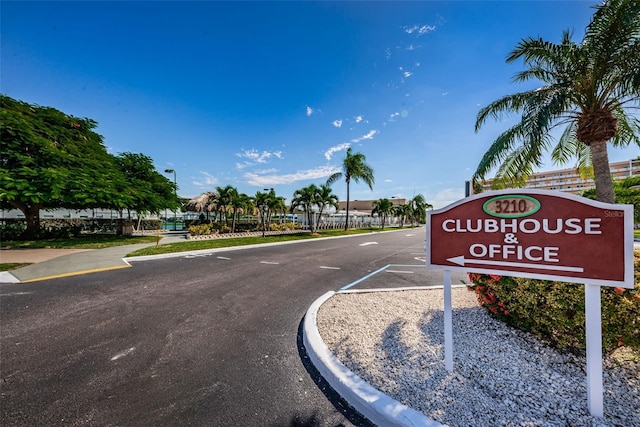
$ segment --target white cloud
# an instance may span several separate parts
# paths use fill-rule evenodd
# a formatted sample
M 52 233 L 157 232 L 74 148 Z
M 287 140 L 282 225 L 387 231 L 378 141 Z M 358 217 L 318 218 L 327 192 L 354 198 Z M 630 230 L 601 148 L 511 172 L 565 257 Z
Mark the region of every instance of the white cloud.
M 281 151 L 277 151 L 273 152 L 265 151 L 260 152 L 256 149 L 252 149 L 248 150 L 242 149 L 242 153 L 236 153 L 236 156 L 243 158 L 249 159 L 249 161 L 246 161 L 242 164 L 236 164 L 236 166 L 239 170 L 252 164 L 251 162 L 258 163 L 265 163 L 272 157 L 283 159 L 283 155 Z M 240 165 L 242 167 L 237 167 Z
M 358 138 L 353 139 L 351 142 L 356 143 L 357 143 L 363 140 L 368 140 L 373 139 L 373 137 L 380 131 L 376 130 L 371 130 L 366 134 Z
M 339 151 L 345 150 L 350 147 L 350 143 L 344 143 L 332 147 L 327 150 L 324 155 L 327 160 L 331 160 L 333 154 Z
M 201 176 L 199 178 L 195 178 L 192 182 L 192 184 L 198 187 L 207 187 L 214 186 L 219 184 L 219 179 L 205 171 L 199 171 Z
M 404 77 L 407 78 L 413 75 L 414 74 L 410 71 L 405 71 L 403 74 Z
M 312 107 L 308 106 L 306 106 L 306 114 L 309 118 L 314 113 L 314 109 Z
M 390 114 L 388 122 L 394 122 L 397 117 L 400 116 L 400 112 L 395 112 L 391 114 Z
M 332 122 L 333 126 L 337 127 L 335 128 L 339 128 L 341 127 L 343 122 L 341 121 L 343 120 L 336 120 Z
M 363 121 L 363 117 L 360 115 L 355 117 L 355 122 L 357 123 L 361 123 L 359 122 Z
M 280 175 L 273 173 L 267 174 L 251 173 L 247 173 L 243 176 L 247 179 L 248 184 L 256 186 L 284 185 L 299 181 L 326 178 L 335 173 L 340 171 L 340 169 L 331 165 L 325 165 L 312 169 L 304 170 L 289 174 L 284 174 Z
M 408 34 L 412 34 L 415 33 L 419 36 L 423 35 L 436 30 L 437 28 L 436 26 L 428 25 L 413 25 L 415 26 L 408 27 L 404 27 L 404 31 Z
M 390 183 L 393 181 L 390 179 L 385 179 L 384 182 L 386 183 Z

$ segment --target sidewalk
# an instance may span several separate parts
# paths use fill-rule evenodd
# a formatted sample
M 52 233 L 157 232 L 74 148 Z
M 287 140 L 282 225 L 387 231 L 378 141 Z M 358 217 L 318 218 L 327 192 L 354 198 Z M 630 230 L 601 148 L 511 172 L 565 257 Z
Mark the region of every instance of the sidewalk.
M 100 249 L 8 249 L 0 250 L 0 262 L 6 263 L 13 262 L 28 262 L 33 264 L 7 272 L 0 272 L 0 283 L 15 283 L 28 282 L 120 268 L 125 268 L 130 266 L 123 258 L 129 253 L 139 249 L 155 245 L 155 243 L 144 243 L 140 244 L 126 245 Z M 185 241 L 185 235 L 165 235 L 159 244 L 164 244 Z

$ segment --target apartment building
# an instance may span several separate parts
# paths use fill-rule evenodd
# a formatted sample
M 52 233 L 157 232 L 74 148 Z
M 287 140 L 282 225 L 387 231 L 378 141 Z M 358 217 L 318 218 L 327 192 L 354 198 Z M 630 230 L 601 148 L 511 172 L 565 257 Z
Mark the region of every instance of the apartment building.
M 569 168 L 552 171 L 542 172 L 536 173 L 531 175 L 526 182 L 525 188 L 531 189 L 556 190 L 566 192 L 573 194 L 578 194 L 588 189 L 595 188 L 595 183 L 593 179 L 583 179 L 578 173 L 577 168 Z M 610 170 L 614 180 L 619 180 L 634 176 L 640 175 L 640 158 L 623 161 L 610 163 Z M 494 179 L 490 179 L 483 182 L 483 191 L 490 191 Z

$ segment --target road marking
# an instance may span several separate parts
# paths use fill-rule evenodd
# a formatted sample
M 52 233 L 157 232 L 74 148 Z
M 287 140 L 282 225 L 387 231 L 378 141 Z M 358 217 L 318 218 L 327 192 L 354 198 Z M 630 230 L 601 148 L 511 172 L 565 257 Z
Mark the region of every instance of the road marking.
M 280 263 L 278 262 L 264 261 L 260 261 L 261 264 L 264 264 L 277 265 Z
M 407 237 L 411 237 L 415 235 L 416 234 L 406 234 L 405 236 Z
M 190 259 L 200 257 L 207 257 L 213 255 L 210 253 L 206 253 L 208 254 L 202 254 L 186 255 L 185 258 Z
M 12 293 L 0 294 L 0 297 L 19 296 L 22 295 L 29 295 L 34 293 L 32 292 L 14 292 Z
M 323 266 L 321 266 L 318 268 L 325 269 L 338 270 L 341 268 L 337 267 Z
M 134 351 L 136 347 L 132 347 L 117 354 L 110 359 L 112 361 L 114 361 L 118 359 L 128 355 Z
M 83 270 L 60 274 L 42 277 L 31 279 L 21 281 L 21 283 L 30 283 L 34 282 L 47 280 L 61 278 L 98 272 L 120 269 L 125 268 L 129 268 L 132 266 L 127 263 L 127 265 L 115 266 Z
M 414 257 L 415 260 L 424 262 L 425 264 L 426 262 L 426 257 L 424 256 L 422 257 Z
M 413 274 L 414 273 L 413 271 L 401 270 L 386 270 L 386 272 L 391 273 L 409 274 Z
M 366 242 L 364 243 L 358 245 L 360 246 L 376 245 L 379 243 L 377 242 Z
M 480 260 L 467 259 L 463 256 L 456 257 L 450 258 L 446 260 L 464 267 L 467 264 L 475 264 L 492 265 L 512 267 L 529 268 L 548 270 L 561 271 L 580 272 L 584 272 L 584 268 L 580 267 L 545 265 L 526 263 L 510 262 L 502 261 Z
M 341 288 L 340 290 L 343 291 L 348 289 L 363 281 L 388 268 L 391 265 L 387 265 L 355 281 Z
M 218 256 L 217 259 L 225 260 L 229 260 L 232 259 L 228 257 Z

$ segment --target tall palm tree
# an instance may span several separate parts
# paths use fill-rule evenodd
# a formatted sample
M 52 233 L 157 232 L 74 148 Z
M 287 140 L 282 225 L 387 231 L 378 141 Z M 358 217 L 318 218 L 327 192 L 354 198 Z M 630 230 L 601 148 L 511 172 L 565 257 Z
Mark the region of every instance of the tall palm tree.
M 381 228 L 384 229 L 386 217 L 394 211 L 394 207 L 391 201 L 387 198 L 382 198 L 377 200 L 373 201 L 372 206 L 372 214 L 378 214 L 381 218 Z
M 342 167 L 342 172 L 336 172 L 327 179 L 326 185 L 330 186 L 330 185 L 344 177 L 347 187 L 346 211 L 345 232 L 349 227 L 349 214 L 350 192 L 350 185 L 352 178 L 356 183 L 361 180 L 365 182 L 371 190 L 375 180 L 374 176 L 374 172 L 371 166 L 367 164 L 365 155 L 361 153 L 353 153 L 351 147 L 349 147 L 346 152 L 346 156 L 343 160 Z
M 473 177 L 474 181 L 483 179 L 490 170 L 499 165 L 496 176 L 497 182 L 506 185 L 522 186 L 527 176 L 532 173 L 534 166 L 540 166 L 542 154 L 552 148 L 551 130 L 563 125 L 564 130 L 552 152 L 554 163 L 564 163 L 576 157 L 579 169 L 592 165 L 595 179 L 597 199 L 604 202 L 614 203 L 614 195 L 607 151 L 607 141 L 616 147 L 634 143 L 640 146 L 640 120 L 629 112 L 631 108 L 637 108 L 640 100 L 640 0 L 608 0 L 598 5 L 581 43 L 571 42 L 571 32 L 565 31 L 559 44 L 532 38 L 523 39 L 507 58 L 507 63 L 522 59 L 527 69 L 515 75 L 515 81 L 522 82 L 534 79 L 544 84 L 540 88 L 506 96 L 481 109 L 477 116 L 475 127 L 476 133 L 489 117 L 500 119 L 504 113 L 521 112 L 521 120 L 497 138 L 483 157 Z

